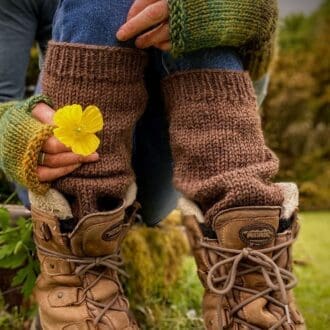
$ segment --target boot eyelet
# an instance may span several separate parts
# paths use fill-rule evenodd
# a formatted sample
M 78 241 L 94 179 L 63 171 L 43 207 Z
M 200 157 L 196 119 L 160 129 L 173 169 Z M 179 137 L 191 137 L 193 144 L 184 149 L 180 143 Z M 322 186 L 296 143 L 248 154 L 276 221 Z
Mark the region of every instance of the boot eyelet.
M 52 239 L 52 234 L 50 229 L 48 225 L 45 223 L 44 223 L 40 226 L 40 230 L 43 236 L 43 238 L 46 242 L 50 241 L 51 237 Z

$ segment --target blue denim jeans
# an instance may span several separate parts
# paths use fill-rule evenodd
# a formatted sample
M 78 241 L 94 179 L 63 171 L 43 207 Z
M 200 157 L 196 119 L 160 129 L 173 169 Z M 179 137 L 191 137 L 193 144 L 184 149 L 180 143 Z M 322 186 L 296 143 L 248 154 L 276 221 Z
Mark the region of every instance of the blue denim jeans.
M 21 99 L 24 97 L 26 72 L 29 64 L 30 51 L 35 40 L 42 52 L 45 50 L 47 43 L 51 36 L 52 19 L 57 6 L 57 0 L 1 0 L 0 7 L 0 102 L 16 99 Z
M 240 59 L 234 48 L 226 47 L 219 47 L 212 49 L 206 49 L 190 53 L 178 59 L 174 59 L 170 54 L 154 49 L 149 49 L 150 65 L 146 73 L 146 82 L 149 93 L 149 103 L 143 116 L 136 126 L 133 143 L 133 166 L 136 174 L 138 187 L 138 199 L 143 207 L 142 215 L 145 222 L 149 225 L 155 225 L 175 207 L 178 194 L 172 184 L 172 159 L 169 145 L 168 128 L 164 107 L 161 103 L 160 80 L 169 74 L 180 71 L 196 69 L 221 69 L 242 71 L 243 67 Z M 134 39 L 127 42 L 120 42 L 116 39 L 115 35 L 120 26 L 125 22 L 128 11 L 134 0 L 99 0 L 95 2 L 88 0 L 60 0 L 54 19 L 53 30 L 53 37 L 55 41 L 63 42 L 126 47 L 134 47 Z
M 52 20 L 59 0 L 22 0 L 18 1 L 10 0 L 1 0 L 0 9 L 0 103 L 6 101 L 23 99 L 25 92 L 25 81 L 30 55 L 30 51 L 35 40 L 42 54 L 45 50 L 48 42 L 51 37 Z M 24 205 L 29 206 L 29 203 L 26 190 L 18 185 L 16 185 L 16 190 L 20 198 Z

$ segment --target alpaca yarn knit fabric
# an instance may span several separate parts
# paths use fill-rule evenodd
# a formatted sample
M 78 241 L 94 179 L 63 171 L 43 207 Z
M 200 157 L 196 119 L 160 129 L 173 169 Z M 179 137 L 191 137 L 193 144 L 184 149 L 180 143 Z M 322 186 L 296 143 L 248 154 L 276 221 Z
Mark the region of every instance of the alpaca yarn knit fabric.
M 51 106 L 51 102 L 47 97 L 41 96 L 35 96 L 25 101 L 17 102 L 9 102 L 0 105 L 0 167 L 9 178 L 27 187 L 34 192 L 38 194 L 45 194 L 49 188 L 49 185 L 40 182 L 37 176 L 38 156 L 44 142 L 52 135 L 53 127 L 41 123 L 31 116 L 31 112 L 36 105 L 41 102 L 45 103 Z
M 48 48 L 43 71 L 43 92 L 52 99 L 55 110 L 65 105 L 78 103 L 85 107 L 89 105 L 96 105 L 102 111 L 104 122 L 104 128 L 100 136 L 101 144 L 98 150 L 100 157 L 98 162 L 83 165 L 69 176 L 59 179 L 54 183 L 54 187 L 65 194 L 71 204 L 74 216 L 78 219 L 88 214 L 100 211 L 100 201 L 109 201 L 123 198 L 129 185 L 135 180 L 131 165 L 132 131 L 137 121 L 145 109 L 147 97 L 143 79 L 147 58 L 144 52 L 135 49 L 54 42 L 50 42 Z
M 247 72 L 226 71 L 218 70 L 201 70 L 178 73 L 168 77 L 163 82 L 164 95 L 170 122 L 170 139 L 174 162 L 174 184 L 185 196 L 199 205 L 208 223 L 222 210 L 235 207 L 246 206 L 281 206 L 283 198 L 280 189 L 269 180 L 278 172 L 278 159 L 266 146 L 262 132 L 260 118 L 258 114 L 255 96 L 251 80 Z
M 238 1 L 226 0 L 213 0 L 209 1 L 201 0 L 168 0 L 170 9 L 170 33 L 172 45 L 172 55 L 178 56 L 184 53 L 191 51 L 219 46 L 230 46 L 237 47 L 238 51 L 242 58 L 246 70 L 248 70 L 253 80 L 258 80 L 268 71 L 275 54 L 275 48 L 276 30 L 278 19 L 278 5 L 277 0 L 265 1 L 267 0 L 242 0 Z

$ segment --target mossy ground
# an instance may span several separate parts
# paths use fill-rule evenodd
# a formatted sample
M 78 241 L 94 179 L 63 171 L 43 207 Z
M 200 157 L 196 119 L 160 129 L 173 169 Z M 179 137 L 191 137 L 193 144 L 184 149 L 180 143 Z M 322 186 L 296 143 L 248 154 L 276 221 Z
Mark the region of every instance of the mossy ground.
M 183 237 L 181 228 L 176 226 L 179 215 L 175 214 L 159 229 L 153 229 L 142 227 L 136 227 L 128 237 L 123 252 L 124 256 L 127 261 L 127 269 L 131 276 L 126 285 L 133 310 L 140 322 L 142 329 L 163 330 L 178 330 L 203 329 L 200 313 L 200 301 L 202 294 L 202 289 L 199 283 L 193 258 L 188 255 L 187 241 Z M 305 317 L 309 330 L 325 330 L 330 329 L 330 268 L 329 260 L 330 242 L 329 238 L 330 228 L 330 212 L 306 212 L 301 215 L 302 232 L 295 248 L 295 271 L 300 280 L 300 284 L 295 291 L 298 302 Z M 23 330 L 24 326 L 24 318 L 16 312 L 12 315 L 5 312 L 0 300 L 0 329 L 7 330 Z

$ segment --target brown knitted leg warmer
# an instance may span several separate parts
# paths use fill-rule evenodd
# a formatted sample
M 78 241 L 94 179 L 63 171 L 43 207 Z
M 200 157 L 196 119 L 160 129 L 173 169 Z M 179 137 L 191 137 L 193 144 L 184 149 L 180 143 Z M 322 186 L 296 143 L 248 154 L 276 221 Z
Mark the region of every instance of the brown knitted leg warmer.
M 214 70 L 204 70 L 178 73 L 166 78 L 163 84 L 165 100 L 169 111 L 171 145 L 174 159 L 174 182 L 177 188 L 188 198 L 197 203 L 205 215 L 207 222 L 211 219 L 221 210 L 241 206 L 280 206 L 282 202 L 282 195 L 278 188 L 269 181 L 278 172 L 278 161 L 274 154 L 266 147 L 262 131 L 252 84 L 248 74 L 241 72 Z
M 57 181 L 53 186 L 66 195 L 71 203 L 74 216 L 79 218 L 87 214 L 106 210 L 105 204 L 112 200 L 121 199 L 130 185 L 134 182 L 134 176 L 131 166 L 132 131 L 136 122 L 145 109 L 147 98 L 143 76 L 147 59 L 144 52 L 133 49 L 50 42 L 49 44 L 43 72 L 43 92 L 53 100 L 54 108 L 57 109 L 65 105 L 77 103 L 85 107 L 89 105 L 96 105 L 101 109 L 104 119 L 104 127 L 101 137 L 101 145 L 98 151 L 101 159 L 96 163 L 83 165 L 72 174 Z

